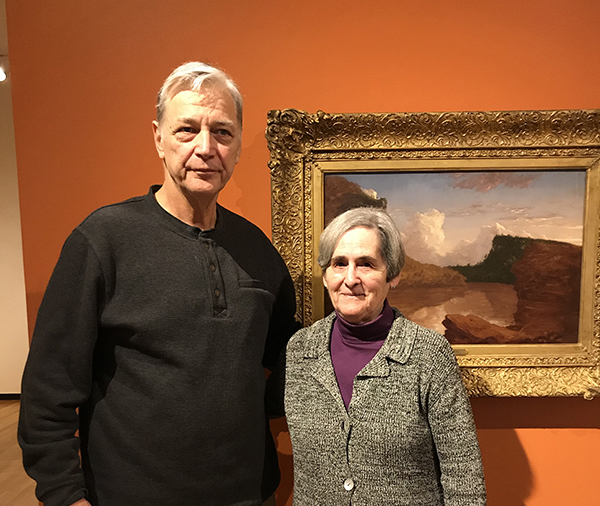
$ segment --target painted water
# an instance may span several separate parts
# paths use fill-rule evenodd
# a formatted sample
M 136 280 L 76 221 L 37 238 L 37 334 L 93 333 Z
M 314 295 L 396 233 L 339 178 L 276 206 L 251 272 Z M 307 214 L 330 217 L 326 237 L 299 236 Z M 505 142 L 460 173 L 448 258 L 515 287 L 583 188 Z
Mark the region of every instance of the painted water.
M 476 315 L 495 325 L 506 327 L 514 324 L 513 318 L 517 308 L 517 294 L 511 285 L 495 283 L 466 283 L 466 286 L 448 287 L 421 287 L 403 288 L 400 283 L 396 289 L 389 291 L 388 299 L 391 305 L 400 309 L 407 318 L 421 325 L 445 334 L 445 327 L 441 324 L 447 314 Z

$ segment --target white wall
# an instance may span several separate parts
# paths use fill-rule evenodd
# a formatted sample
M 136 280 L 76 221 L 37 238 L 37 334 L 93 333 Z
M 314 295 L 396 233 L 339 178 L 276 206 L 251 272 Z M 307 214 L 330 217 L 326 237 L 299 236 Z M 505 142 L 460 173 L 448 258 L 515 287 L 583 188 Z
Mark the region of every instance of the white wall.
M 20 383 L 28 348 L 28 340 L 21 232 L 16 159 L 11 96 L 10 75 L 6 82 L 0 82 L 0 394 L 20 393 Z M 5 0 L 0 0 L 0 55 L 8 55 L 5 4 Z

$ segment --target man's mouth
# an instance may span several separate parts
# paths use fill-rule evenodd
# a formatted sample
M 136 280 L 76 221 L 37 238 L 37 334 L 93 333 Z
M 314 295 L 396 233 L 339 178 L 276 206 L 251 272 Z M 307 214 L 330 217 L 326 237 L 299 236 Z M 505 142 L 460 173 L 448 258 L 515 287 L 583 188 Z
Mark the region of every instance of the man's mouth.
M 215 174 L 220 172 L 220 171 L 216 169 L 204 168 L 188 168 L 187 171 L 190 172 L 200 175 L 209 174 Z

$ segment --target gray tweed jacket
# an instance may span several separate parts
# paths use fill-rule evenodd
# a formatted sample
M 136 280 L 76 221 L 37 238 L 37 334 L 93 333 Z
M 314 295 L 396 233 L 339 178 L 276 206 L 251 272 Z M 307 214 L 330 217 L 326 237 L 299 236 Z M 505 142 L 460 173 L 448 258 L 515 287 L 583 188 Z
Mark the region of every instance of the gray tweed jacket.
M 285 409 L 293 448 L 294 466 L 294 506 L 382 505 L 431 506 L 482 506 L 486 504 L 486 493 L 480 451 L 470 405 L 453 351 L 444 337 L 407 319 L 395 308 L 395 320 L 383 347 L 356 377 L 350 406 L 347 412 L 337 384 L 329 350 L 330 337 L 335 314 L 297 332 L 288 344 L 285 385 Z

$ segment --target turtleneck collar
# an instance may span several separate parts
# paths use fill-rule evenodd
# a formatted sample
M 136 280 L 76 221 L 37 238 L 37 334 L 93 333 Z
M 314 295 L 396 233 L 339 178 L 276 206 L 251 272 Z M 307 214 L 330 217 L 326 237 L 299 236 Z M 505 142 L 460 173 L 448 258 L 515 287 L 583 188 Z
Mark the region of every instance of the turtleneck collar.
M 394 320 L 394 313 L 386 298 L 382 311 L 378 317 L 371 321 L 363 324 L 353 324 L 346 321 L 338 314 L 334 325 L 340 333 L 342 338 L 350 341 L 354 340 L 363 341 L 383 341 L 387 336 Z

